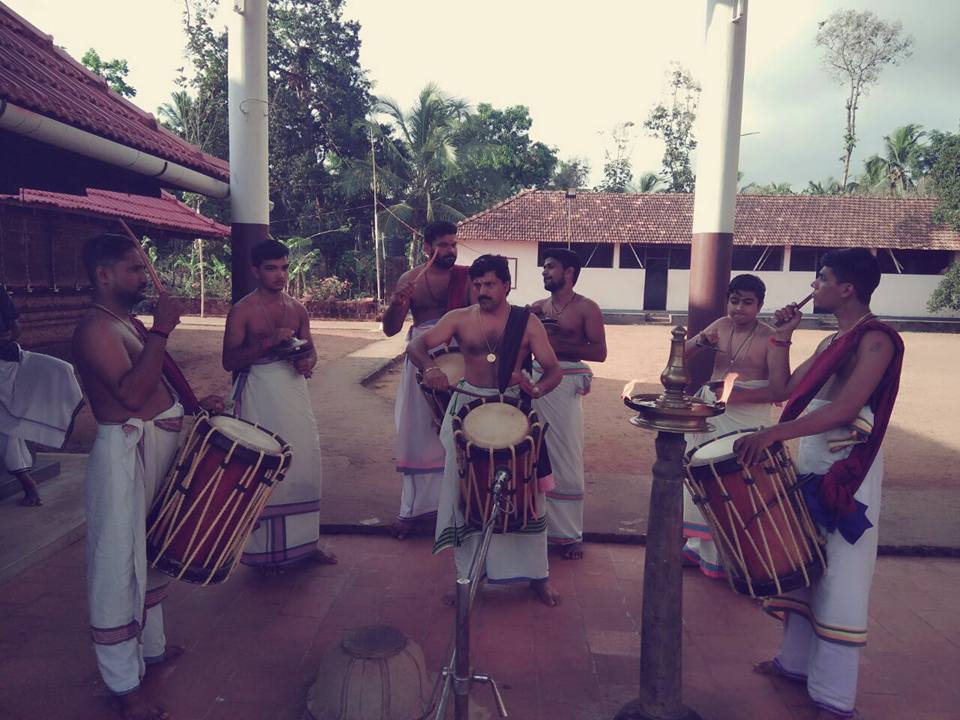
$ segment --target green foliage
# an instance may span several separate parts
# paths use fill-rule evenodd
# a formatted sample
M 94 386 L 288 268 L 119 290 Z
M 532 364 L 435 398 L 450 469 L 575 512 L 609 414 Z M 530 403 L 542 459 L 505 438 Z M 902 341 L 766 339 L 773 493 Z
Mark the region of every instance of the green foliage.
M 507 198 L 526 188 L 540 188 L 548 186 L 557 163 L 556 150 L 540 142 L 533 142 L 528 135 L 532 122 L 527 107 L 520 105 L 499 110 L 487 103 L 481 103 L 475 112 L 467 114 L 452 133 L 451 139 L 457 150 L 457 163 L 444 183 L 445 195 L 457 199 L 457 208 L 468 216 Z
M 740 189 L 740 193 L 748 195 L 793 195 L 795 194 L 790 183 L 769 183 L 765 184 L 751 183 Z
M 553 176 L 546 188 L 557 190 L 578 189 L 586 187 L 590 172 L 590 164 L 586 159 L 573 157 L 567 160 L 562 160 L 558 162 Z
M 644 125 L 650 135 L 662 140 L 665 146 L 663 158 L 663 175 L 669 192 L 692 192 L 694 188 L 694 176 L 690 156 L 697 144 L 693 132 L 701 88 L 688 71 L 675 64 L 668 73 L 668 82 L 664 100 L 653 107 Z
M 960 311 L 960 261 L 954 261 L 945 274 L 928 301 L 927 305 L 929 312 L 935 312 L 942 310 Z
M 605 163 L 603 169 L 603 179 L 596 189 L 597 191 L 623 193 L 631 189 L 633 178 L 632 165 L 630 159 L 632 152 L 631 146 L 633 122 L 629 121 L 617 124 L 611 132 L 611 138 L 613 142 L 613 151 L 609 147 L 605 151 Z
M 934 221 L 950 224 L 955 230 L 960 230 L 960 134 L 941 134 L 938 139 L 937 157 L 930 174 L 935 192 L 940 201 L 933 215 Z
M 95 49 L 91 48 L 81 57 L 81 62 L 85 67 L 106 80 L 109 87 L 116 92 L 124 97 L 130 98 L 136 96 L 137 90 L 125 82 L 129 71 L 127 60 L 121 59 L 103 60 Z
M 312 289 L 308 299 L 325 300 L 332 300 L 347 297 L 351 286 L 350 282 L 342 279 L 336 276 L 329 276 L 319 281 Z

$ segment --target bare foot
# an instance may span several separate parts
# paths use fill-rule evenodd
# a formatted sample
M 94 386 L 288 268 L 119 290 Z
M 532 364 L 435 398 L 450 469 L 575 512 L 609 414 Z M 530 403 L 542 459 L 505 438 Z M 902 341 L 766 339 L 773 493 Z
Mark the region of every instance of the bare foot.
M 162 707 L 148 700 L 140 688 L 130 693 L 115 698 L 115 709 L 123 720 L 167 720 L 170 716 Z
M 583 558 L 584 554 L 582 542 L 577 542 L 564 547 L 562 554 L 562 558 L 570 560 L 578 560 Z
M 555 607 L 559 605 L 561 601 L 560 593 L 551 586 L 547 578 L 542 580 L 534 580 L 530 582 L 530 586 L 540 600 L 549 607 Z
M 756 673 L 784 679 L 792 682 L 801 683 L 805 683 L 806 679 L 801 677 L 788 674 L 774 661 L 764 661 L 756 663 L 753 667 L 753 671 Z
M 186 652 L 184 647 L 176 645 L 167 645 L 162 656 L 155 658 L 144 658 L 144 661 L 148 668 L 154 669 L 161 668 L 170 664 Z
M 27 507 L 42 506 L 42 501 L 38 492 L 36 484 L 28 472 L 19 472 L 14 474 L 19 481 L 24 491 L 24 497 L 19 504 Z
M 305 558 L 309 562 L 318 564 L 331 565 L 338 564 L 338 559 L 334 553 L 326 552 L 319 547 L 317 547 L 313 553 Z
M 397 518 L 392 527 L 391 533 L 395 539 L 403 540 L 410 536 L 410 535 L 414 529 L 416 523 L 412 520 Z

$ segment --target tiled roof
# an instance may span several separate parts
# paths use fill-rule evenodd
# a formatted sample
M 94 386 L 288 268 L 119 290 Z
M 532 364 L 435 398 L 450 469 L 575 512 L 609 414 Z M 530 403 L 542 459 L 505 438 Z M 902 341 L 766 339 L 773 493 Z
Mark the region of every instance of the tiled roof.
M 89 188 L 86 195 L 77 195 L 29 189 L 22 189 L 18 195 L 0 195 L 0 202 L 7 204 L 48 207 L 64 211 L 121 219 L 141 225 L 188 236 L 221 239 L 230 236 L 230 228 L 197 213 L 168 193 L 162 192 L 160 197 L 150 197 Z
M 0 3 L 0 99 L 91 133 L 179 164 L 225 182 L 229 181 L 228 162 L 206 154 L 157 124 L 155 118 L 108 88 L 107 83 L 54 45 L 52 36 L 46 35 Z
M 458 236 L 464 241 L 586 242 L 689 244 L 692 224 L 693 198 L 692 194 L 579 192 L 569 200 L 564 191 L 526 190 L 461 222 Z M 938 201 L 924 198 L 875 198 L 844 196 L 782 196 L 741 195 L 737 197 L 734 243 L 741 244 L 960 250 L 960 234 L 946 226 L 933 224 L 930 216 Z

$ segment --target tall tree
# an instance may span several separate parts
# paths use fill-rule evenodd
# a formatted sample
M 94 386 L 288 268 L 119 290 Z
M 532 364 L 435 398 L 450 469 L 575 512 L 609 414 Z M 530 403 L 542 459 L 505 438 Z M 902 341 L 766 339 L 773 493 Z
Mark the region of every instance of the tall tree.
M 960 230 L 960 134 L 940 133 L 939 138 L 939 150 L 937 159 L 931 171 L 931 178 L 933 182 L 935 193 L 939 200 L 934 216 L 934 221 L 950 224 L 955 230 Z
M 626 192 L 631 189 L 633 180 L 632 166 L 630 157 L 632 153 L 632 129 L 635 123 L 628 121 L 617 124 L 611 132 L 611 138 L 613 142 L 613 149 L 607 148 L 605 152 L 605 163 L 603 169 L 603 179 L 596 189 L 603 192 Z
M 336 266 L 341 256 L 351 248 L 370 253 L 368 214 L 352 210 L 341 178 L 346 162 L 370 152 L 364 121 L 372 105 L 369 83 L 359 63 L 359 24 L 343 19 L 344 0 L 272 0 L 268 10 L 268 89 L 270 120 L 270 196 L 275 205 L 271 215 L 271 230 L 276 236 L 314 238 L 329 267 Z M 219 0 L 186 0 L 183 21 L 187 36 L 187 56 L 194 72 L 187 85 L 195 102 L 213 108 L 219 120 L 204 150 L 220 157 L 228 157 L 226 35 L 215 23 Z M 212 213 L 224 219 L 225 206 Z
M 410 228 L 419 229 L 432 220 L 458 221 L 465 216 L 445 194 L 444 181 L 457 170 L 457 151 L 454 141 L 454 135 L 469 109 L 466 101 L 446 95 L 432 82 L 422 89 L 415 104 L 407 113 L 393 100 L 384 97 L 378 101 L 377 110 L 388 118 L 397 136 L 393 142 L 383 142 L 389 164 L 380 169 L 380 182 L 397 195 L 398 200 L 384 212 L 382 220 L 386 236 L 400 235 Z M 383 135 L 385 128 L 376 124 L 373 129 Z
M 834 13 L 820 23 L 816 38 L 816 44 L 823 49 L 823 60 L 828 73 L 840 83 L 846 85 L 848 89 L 846 104 L 846 127 L 844 135 L 843 173 L 842 185 L 846 186 L 850 174 L 851 158 L 857 143 L 856 128 L 856 116 L 860 101 L 878 81 L 881 71 L 888 65 L 895 65 L 912 55 L 912 38 L 903 34 L 902 24 L 898 21 L 888 23 L 869 11 L 842 10 Z
M 499 110 L 486 103 L 481 103 L 475 112 L 467 114 L 454 130 L 451 139 L 458 152 L 456 166 L 445 183 L 445 195 L 455 199 L 458 209 L 467 214 L 472 214 L 509 197 L 526 188 L 542 188 L 549 184 L 557 163 L 556 150 L 540 142 L 531 141 L 529 134 L 532 123 L 527 107 L 520 105 Z
M 137 90 L 126 82 L 126 78 L 129 72 L 128 63 L 126 59 L 119 59 L 103 60 L 94 48 L 90 48 L 81 58 L 81 63 L 90 70 L 103 78 L 111 89 L 124 97 L 130 98 L 136 96 Z
M 692 192 L 694 187 L 694 176 L 690 156 L 697 145 L 693 130 L 699 103 L 701 87 L 688 71 L 675 63 L 668 72 L 668 80 L 664 99 L 652 108 L 644 125 L 650 135 L 662 140 L 665 146 L 663 158 L 663 176 L 667 183 L 667 192 Z

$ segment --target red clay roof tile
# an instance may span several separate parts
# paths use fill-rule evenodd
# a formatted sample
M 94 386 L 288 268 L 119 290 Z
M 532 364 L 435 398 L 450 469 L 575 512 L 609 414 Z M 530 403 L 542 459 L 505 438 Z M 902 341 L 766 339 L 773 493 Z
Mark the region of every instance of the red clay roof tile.
M 691 240 L 693 201 L 692 194 L 579 192 L 569 199 L 564 191 L 526 190 L 461 222 L 458 236 L 465 241 L 588 242 L 687 244 Z M 741 244 L 960 250 L 960 234 L 946 226 L 933 224 L 930 216 L 938 201 L 925 198 L 874 198 L 847 196 L 776 196 L 742 195 L 737 198 L 734 243 Z

